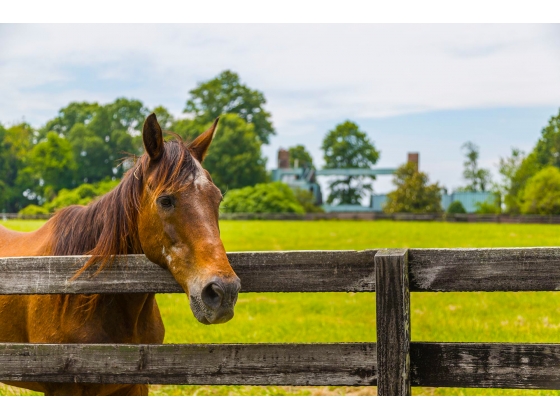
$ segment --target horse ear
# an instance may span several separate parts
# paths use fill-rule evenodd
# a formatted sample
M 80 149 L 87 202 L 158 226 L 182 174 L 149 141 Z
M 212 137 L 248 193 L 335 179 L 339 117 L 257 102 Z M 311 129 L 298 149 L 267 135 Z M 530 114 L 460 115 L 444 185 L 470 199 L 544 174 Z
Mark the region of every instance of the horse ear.
M 189 145 L 189 149 L 192 155 L 200 162 L 202 162 L 207 153 L 209 147 L 214 137 L 218 123 L 219 118 L 218 116 L 210 128 L 200 135 Z
M 164 142 L 163 137 L 162 130 L 157 120 L 156 115 L 152 112 L 146 119 L 143 126 L 143 141 L 146 151 L 152 160 L 156 161 L 162 156 L 164 148 Z

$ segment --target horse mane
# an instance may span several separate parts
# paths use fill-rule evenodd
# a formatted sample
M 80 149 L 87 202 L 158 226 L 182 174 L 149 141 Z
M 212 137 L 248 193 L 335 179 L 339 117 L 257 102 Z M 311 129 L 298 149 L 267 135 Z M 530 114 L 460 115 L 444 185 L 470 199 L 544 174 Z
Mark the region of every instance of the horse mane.
M 92 255 L 87 263 L 77 271 L 73 278 L 77 278 L 90 267 L 97 266 L 94 276 L 112 263 L 116 255 L 143 253 L 139 238 L 138 227 L 138 218 L 143 190 L 147 187 L 153 196 L 158 197 L 163 191 L 176 192 L 186 187 L 197 174 L 197 166 L 188 147 L 179 136 L 173 133 L 174 140 L 166 141 L 163 154 L 155 164 L 146 153 L 139 157 L 134 156 L 134 164 L 125 174 L 119 184 L 113 190 L 86 206 L 73 205 L 56 212 L 52 219 L 53 231 L 52 255 L 58 256 L 69 255 Z

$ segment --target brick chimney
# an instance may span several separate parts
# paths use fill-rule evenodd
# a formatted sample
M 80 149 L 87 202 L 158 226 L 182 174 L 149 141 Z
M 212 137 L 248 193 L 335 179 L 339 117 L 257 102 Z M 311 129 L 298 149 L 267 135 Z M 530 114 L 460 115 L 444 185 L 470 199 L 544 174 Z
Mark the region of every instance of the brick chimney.
M 290 167 L 290 155 L 289 151 L 281 148 L 278 151 L 278 168 L 281 169 L 289 169 Z
M 418 172 L 419 169 L 419 153 L 415 152 L 409 152 L 407 162 L 410 163 L 414 163 Z

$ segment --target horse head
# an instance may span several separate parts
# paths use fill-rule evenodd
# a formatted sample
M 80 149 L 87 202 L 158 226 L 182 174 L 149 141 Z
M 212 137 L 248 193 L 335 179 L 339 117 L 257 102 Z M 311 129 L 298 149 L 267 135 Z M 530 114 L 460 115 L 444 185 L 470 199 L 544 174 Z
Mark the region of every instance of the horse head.
M 164 141 L 162 130 L 154 113 L 146 118 L 143 128 L 143 141 L 146 153 L 132 170 L 134 176 L 142 181 L 142 188 L 139 198 L 138 235 L 143 252 L 153 262 L 169 270 L 188 295 L 193 313 L 197 320 L 205 324 L 214 324 L 226 322 L 232 318 L 241 282 L 230 265 L 221 239 L 218 222 L 219 210 L 222 195 L 207 171 L 201 166 L 217 127 L 218 121 L 188 145 L 178 137 L 170 141 Z

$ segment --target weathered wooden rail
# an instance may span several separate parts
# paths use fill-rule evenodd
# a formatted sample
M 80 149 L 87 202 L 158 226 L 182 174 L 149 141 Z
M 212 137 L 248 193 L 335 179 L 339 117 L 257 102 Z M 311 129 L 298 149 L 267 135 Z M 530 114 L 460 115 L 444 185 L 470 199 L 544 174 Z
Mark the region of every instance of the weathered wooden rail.
M 506 249 L 394 249 L 354 251 L 264 252 L 227 254 L 242 282 L 242 292 L 376 292 L 377 343 L 139 345 L 121 344 L 46 344 L 0 343 L 0 381 L 30 381 L 104 383 L 293 385 L 377 385 L 379 395 L 410 395 L 411 386 L 560 389 L 560 344 L 477 343 L 423 343 L 410 341 L 410 292 L 493 291 L 560 291 L 560 248 L 511 248 Z M 182 293 L 181 289 L 168 272 L 151 263 L 144 256 L 134 255 L 119 258 L 99 276 L 91 278 L 86 275 L 72 281 L 68 280 L 88 257 L 76 256 L 62 257 L 0 258 L 0 294 L 113 293 Z

